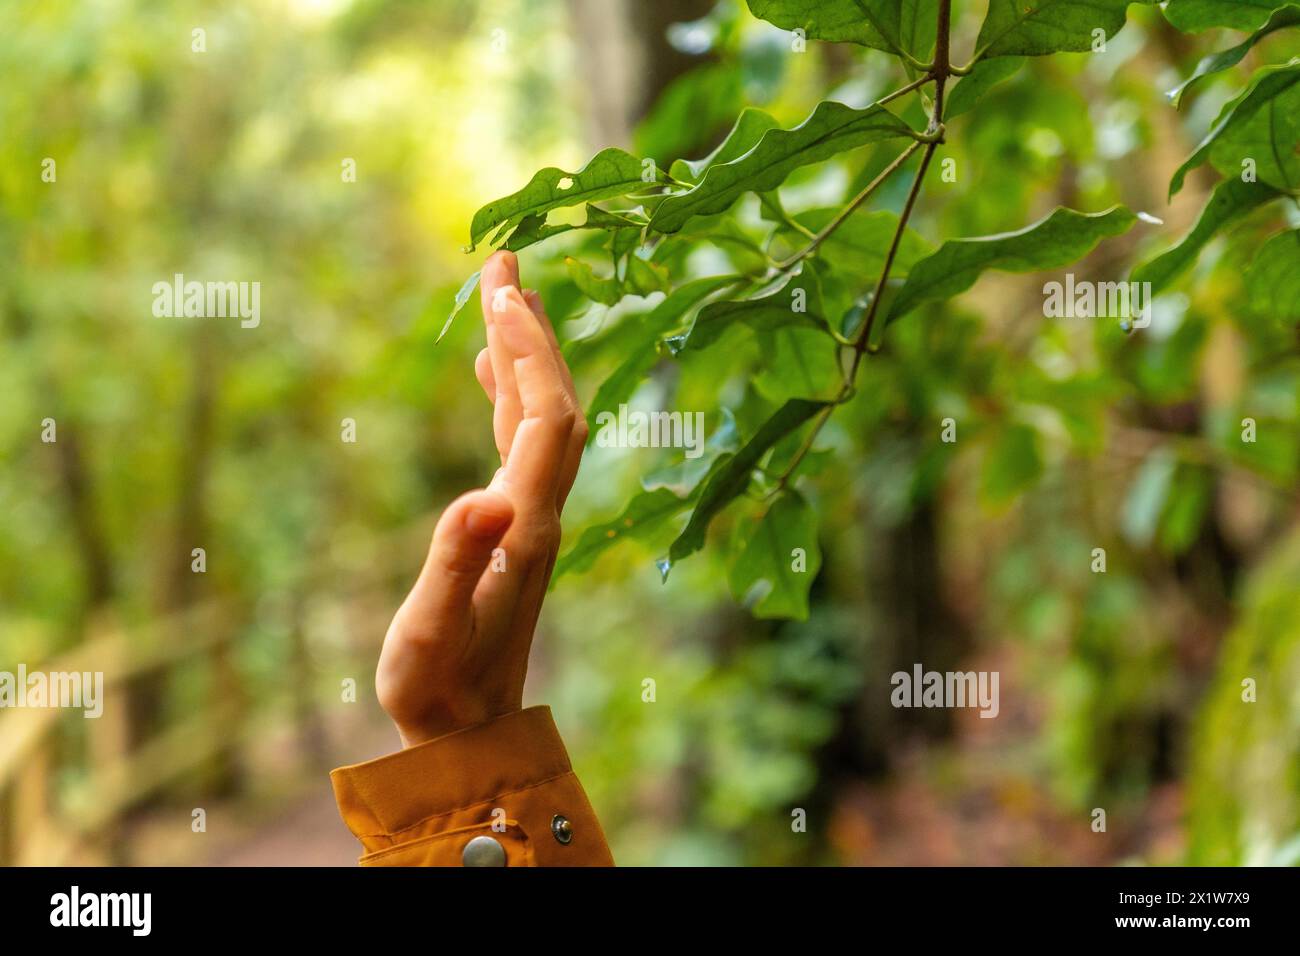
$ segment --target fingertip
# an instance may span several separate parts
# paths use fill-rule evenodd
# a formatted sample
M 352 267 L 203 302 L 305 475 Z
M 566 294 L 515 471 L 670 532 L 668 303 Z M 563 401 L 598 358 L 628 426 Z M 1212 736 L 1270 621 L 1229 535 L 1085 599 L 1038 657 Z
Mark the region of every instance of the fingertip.
M 517 277 L 518 271 L 518 257 L 514 252 L 506 249 L 499 249 L 491 254 L 487 261 L 490 264 L 496 264 L 512 271 Z
M 492 324 L 494 316 L 502 311 L 502 293 L 509 288 L 517 289 L 519 283 L 517 258 L 511 253 L 504 251 L 497 251 L 485 262 L 481 274 L 480 289 L 481 303 L 485 322 Z
M 518 259 L 515 253 L 505 250 L 497 250 L 485 262 L 483 275 L 494 285 L 510 285 L 518 288 L 520 281 Z

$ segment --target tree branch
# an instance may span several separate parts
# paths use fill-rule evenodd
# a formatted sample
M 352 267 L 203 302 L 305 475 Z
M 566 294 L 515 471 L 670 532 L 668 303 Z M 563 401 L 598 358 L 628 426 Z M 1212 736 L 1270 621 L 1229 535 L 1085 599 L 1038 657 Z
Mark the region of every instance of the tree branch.
M 935 59 L 927 74 L 909 86 L 914 89 L 933 78 L 935 85 L 935 96 L 926 139 L 916 141 L 861 193 L 823 231 L 828 235 L 848 218 L 883 180 L 905 162 L 925 142 L 925 151 L 902 212 L 862 327 L 853 346 L 854 356 L 835 401 L 818 414 L 807 436 L 779 478 L 773 494 L 786 487 L 791 477 L 808 452 L 836 407 L 852 397 L 858 371 L 864 354 L 879 351 L 870 347 L 869 338 L 899 246 L 918 197 L 931 159 L 944 138 L 943 112 L 946 83 L 953 71 L 950 53 L 951 29 L 951 0 L 938 0 Z M 825 239 L 824 235 L 795 257 L 795 261 L 814 250 Z
M 777 264 L 779 269 L 785 269 L 811 254 L 853 214 L 883 183 L 894 172 L 923 144 L 914 142 L 867 185 L 836 217 L 814 236 L 809 245 L 789 258 Z

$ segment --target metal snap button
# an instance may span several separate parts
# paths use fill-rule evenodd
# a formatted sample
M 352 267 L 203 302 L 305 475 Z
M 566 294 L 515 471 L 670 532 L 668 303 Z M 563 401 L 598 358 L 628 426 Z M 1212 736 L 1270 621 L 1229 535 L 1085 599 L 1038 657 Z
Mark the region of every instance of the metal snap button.
M 563 845 L 568 845 L 571 841 L 573 837 L 573 830 L 571 822 L 565 817 L 557 814 L 553 818 L 551 822 L 551 830 L 556 840 Z
M 462 853 L 462 862 L 465 867 L 499 867 L 506 866 L 507 860 L 506 851 L 499 841 L 489 836 L 478 836 L 469 841 L 465 846 Z

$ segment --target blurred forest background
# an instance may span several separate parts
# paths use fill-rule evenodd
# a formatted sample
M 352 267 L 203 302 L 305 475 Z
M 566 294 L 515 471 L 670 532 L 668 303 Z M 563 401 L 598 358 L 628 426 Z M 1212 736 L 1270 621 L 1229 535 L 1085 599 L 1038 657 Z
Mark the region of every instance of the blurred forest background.
M 795 124 L 823 97 L 859 105 L 888 88 L 883 55 L 810 42 L 806 52 L 729 0 L 256 0 L 246 2 L 16 0 L 0 11 L 0 670 L 103 669 L 110 683 L 105 713 L 0 711 L 0 863 L 351 863 L 360 851 L 337 817 L 324 772 L 392 750 L 398 742 L 374 702 L 372 671 L 387 622 L 416 573 L 439 508 L 494 470 L 489 410 L 471 370 L 483 337 L 474 304 L 434 348 L 456 290 L 488 251 L 463 255 L 471 214 L 548 164 L 576 170 L 600 147 L 617 144 L 659 163 L 707 154 L 747 104 Z M 728 592 L 724 565 L 710 548 L 659 581 L 656 542 L 622 545 L 554 589 L 535 646 L 528 701 L 550 704 L 621 864 L 908 864 L 1295 863 L 1300 860 L 1300 368 L 1295 325 L 1244 300 L 1240 276 L 1280 213 L 1247 218 L 1157 305 L 1153 327 L 1127 336 L 1110 322 L 1043 318 L 1041 276 L 990 276 L 935 321 L 900 324 L 818 446 L 821 567 L 806 622 L 756 621 Z M 1152 8 L 1135 8 L 1107 52 L 1036 59 L 948 130 L 959 183 L 930 189 L 911 222 L 929 240 L 1018 229 L 1060 203 L 1093 210 L 1119 200 L 1164 220 L 1106 243 L 1074 272 L 1108 281 L 1187 232 L 1214 181 L 1206 169 L 1168 206 L 1166 182 L 1255 64 L 1300 54 L 1295 37 L 1279 32 L 1176 110 L 1166 96 L 1207 52 L 1237 43 L 1240 34 L 1180 35 Z M 580 310 L 557 249 L 524 253 L 523 278 L 546 295 L 586 400 L 618 357 L 618 337 L 600 334 L 604 309 Z M 891 709 L 889 675 L 920 661 L 928 668 L 1000 670 L 1001 714 Z M 566 539 L 614 512 L 646 475 L 681 451 L 592 449 L 566 512 Z M 153 317 L 151 286 L 173 276 L 262 283 L 262 322 Z M 742 352 L 711 350 L 673 382 L 675 408 L 708 410 L 710 431 L 749 378 Z M 875 169 L 869 149 L 799 173 L 781 191 L 789 210 L 844 201 Z M 986 3 L 957 0 L 954 46 L 967 53 Z M 938 441 L 945 416 L 962 423 L 955 445 Z M 1256 443 L 1239 440 L 1245 416 L 1259 422 Z M 1090 570 L 1095 547 L 1107 549 L 1106 573 Z M 898 209 L 906 181 L 877 200 Z M 42 420 L 56 420 L 57 442 L 41 442 Z M 1257 702 L 1242 701 L 1243 678 L 1257 682 Z

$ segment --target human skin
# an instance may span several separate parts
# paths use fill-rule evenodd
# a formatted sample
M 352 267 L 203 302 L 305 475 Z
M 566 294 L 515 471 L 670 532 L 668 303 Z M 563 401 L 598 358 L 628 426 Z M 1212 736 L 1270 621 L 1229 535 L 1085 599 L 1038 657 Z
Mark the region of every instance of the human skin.
M 520 289 L 517 258 L 510 252 L 497 252 L 486 262 L 480 280 L 488 346 L 475 359 L 475 374 L 494 407 L 493 428 L 501 465 L 486 488 L 467 492 L 449 504 L 438 521 L 424 566 L 386 633 L 376 673 L 377 698 L 408 747 L 520 710 L 531 643 L 559 545 L 561 511 L 575 478 L 589 431 L 554 331 L 536 292 Z M 491 570 L 494 548 L 504 548 L 505 571 Z

